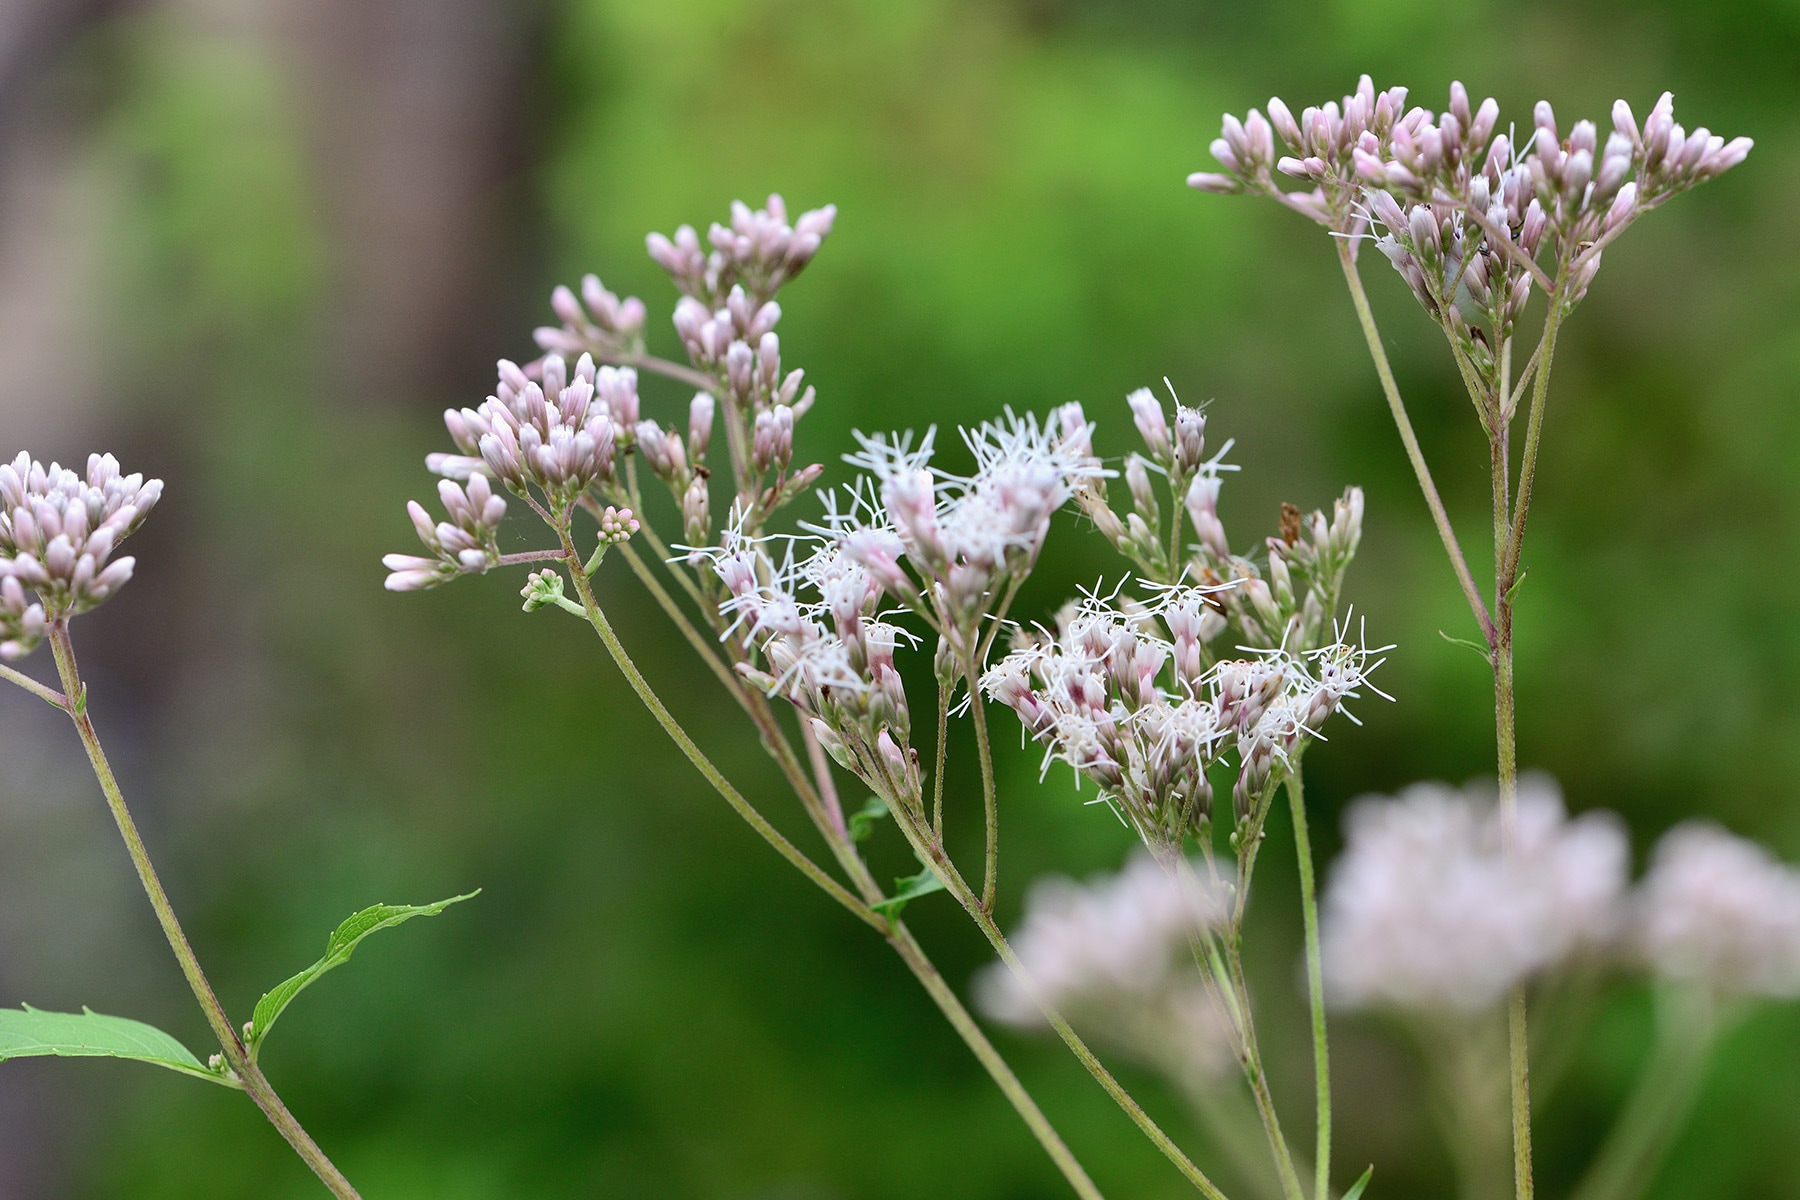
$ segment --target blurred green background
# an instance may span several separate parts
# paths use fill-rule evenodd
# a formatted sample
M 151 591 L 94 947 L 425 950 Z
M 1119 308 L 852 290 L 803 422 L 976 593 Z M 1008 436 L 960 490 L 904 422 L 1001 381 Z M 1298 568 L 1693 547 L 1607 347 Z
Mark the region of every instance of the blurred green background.
M 447 444 L 437 413 L 485 396 L 495 356 L 527 356 L 551 285 L 590 270 L 650 303 L 652 348 L 675 354 L 668 285 L 642 253 L 643 233 L 721 219 L 731 198 L 840 205 L 837 233 L 784 300 L 783 351 L 820 389 L 800 453 L 834 465 L 852 429 L 948 424 L 1082 400 L 1108 454 L 1128 448 L 1123 394 L 1166 374 L 1188 402 L 1211 398 L 1211 438 L 1239 440 L 1222 512 L 1237 544 L 1270 532 L 1280 500 L 1317 507 L 1354 481 L 1368 489 L 1367 539 L 1350 588 L 1375 640 L 1396 642 L 1377 702 L 1308 757 L 1322 854 L 1335 851 L 1337 814 L 1356 794 L 1488 770 L 1492 732 L 1486 667 L 1437 635 L 1469 623 L 1406 469 L 1324 237 L 1274 207 L 1186 190 L 1225 109 L 1338 97 L 1366 70 L 1435 108 L 1454 77 L 1519 121 L 1545 96 L 1565 122 L 1673 89 L 1679 120 L 1757 139 L 1749 164 L 1660 212 L 1616 248 L 1561 348 L 1520 614 L 1521 760 L 1559 776 L 1572 804 L 1624 812 L 1640 849 L 1682 816 L 1704 811 L 1800 860 L 1800 67 L 1800 8 L 1792 0 L 1620 3 L 817 0 L 509 3 L 504 0 L 15 0 L 0 13 L 0 452 L 69 458 L 99 447 L 169 481 L 126 596 L 78 626 L 98 717 L 172 892 L 226 1005 L 240 1016 L 355 907 L 485 888 L 481 899 L 383 938 L 293 1008 L 263 1061 L 288 1101 L 371 1200 L 549 1197 L 1055 1197 L 1066 1187 L 892 954 L 770 855 L 686 769 L 576 622 L 518 612 L 517 580 L 495 576 L 420 597 L 384 594 L 377 557 L 413 540 L 402 503 L 432 490 L 420 457 Z M 23 694 L 0 695 L 0 1001 L 130 1014 L 207 1043 L 64 722 Z M 313 1197 L 321 1189 L 241 1097 L 129 1065 L 32 1059 L 0 1068 L 0 1197 Z M 1766 1008 L 1727 1042 L 1655 1197 L 1800 1197 L 1800 1006 Z M 1452 1176 L 1421 1103 L 1412 1053 L 1377 1023 L 1341 1019 L 1336 1059 L 1344 1181 L 1374 1161 L 1376 1198 L 1445 1196 Z M 1379 260 L 1364 267 L 1418 427 L 1476 559 L 1485 524 L 1484 450 L 1440 340 Z M 1037 768 L 1005 723 L 1005 923 L 1033 876 L 1117 868 L 1126 832 Z M 1567 1192 L 1645 1053 L 1649 1006 L 1626 986 L 1601 1010 L 1567 1083 L 1539 1109 L 1542 1195 Z M 1109 1196 L 1192 1194 L 1057 1045 L 995 1034 Z M 614 563 L 601 590 L 671 702 L 752 796 L 780 793 L 749 732 Z M 1275 833 L 1252 948 L 1277 1089 L 1303 1130 L 1310 1079 L 1297 986 L 1298 923 L 1283 832 Z M 1062 527 L 1021 611 L 1032 616 L 1119 563 L 1073 521 Z M 922 902 L 908 915 L 959 989 L 988 954 L 951 904 Z M 1204 1165 L 1220 1160 L 1155 1078 L 1123 1073 Z M 648 414 L 672 419 L 684 394 L 647 383 Z

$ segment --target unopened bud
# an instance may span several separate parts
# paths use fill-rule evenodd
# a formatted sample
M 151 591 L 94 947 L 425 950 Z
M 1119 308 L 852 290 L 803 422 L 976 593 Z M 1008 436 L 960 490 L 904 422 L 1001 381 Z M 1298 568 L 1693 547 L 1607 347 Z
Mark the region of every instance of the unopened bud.
M 708 544 L 711 528 L 710 496 L 706 476 L 696 472 L 682 498 L 682 509 L 685 536 L 691 546 L 702 546 Z
M 1169 431 L 1164 413 L 1155 397 L 1148 388 L 1140 388 L 1130 394 L 1127 399 L 1133 415 L 1134 422 L 1153 459 L 1166 464 L 1170 456 Z
M 691 461 L 696 464 L 704 463 L 709 446 L 715 420 L 715 402 L 713 396 L 706 392 L 697 392 L 690 404 L 688 431 L 688 452 Z

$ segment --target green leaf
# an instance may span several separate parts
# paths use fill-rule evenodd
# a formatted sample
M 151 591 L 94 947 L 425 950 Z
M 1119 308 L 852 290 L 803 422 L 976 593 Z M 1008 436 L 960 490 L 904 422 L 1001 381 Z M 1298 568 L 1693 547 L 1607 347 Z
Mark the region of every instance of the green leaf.
M 859 811 L 851 817 L 848 826 L 849 834 L 853 842 L 861 842 L 867 839 L 873 831 L 873 822 L 889 816 L 889 810 L 885 801 L 877 796 L 870 796 Z
M 1362 1196 L 1372 1177 L 1373 1169 L 1372 1164 L 1343 1196 L 1341 1200 L 1358 1200 Z
M 872 910 L 891 920 L 897 920 L 905 907 L 911 901 L 932 893 L 944 890 L 943 881 L 927 866 L 914 876 L 896 878 L 897 891 L 895 895 L 870 906 Z
M 1509 605 L 1513 604 L 1520 589 L 1528 576 L 1529 568 L 1528 566 L 1521 569 L 1520 573 L 1505 594 L 1506 601 Z
M 134 1020 L 98 1014 L 84 1008 L 81 1014 L 48 1012 L 24 1006 L 20 1009 L 0 1009 L 0 1060 L 26 1056 L 111 1057 L 141 1061 L 228 1086 L 238 1086 L 221 1071 L 211 1070 L 174 1037 L 152 1026 Z
M 275 987 L 258 1001 L 246 1030 L 245 1045 L 253 1059 L 275 1021 L 298 994 L 324 974 L 348 961 L 358 944 L 370 934 L 398 925 L 417 916 L 436 916 L 449 906 L 480 894 L 478 890 L 422 906 L 374 905 L 355 914 L 343 922 L 329 938 L 325 955 L 319 961 Z
M 1440 637 L 1451 644 L 1465 647 L 1475 652 L 1485 661 L 1491 662 L 1490 652 L 1488 648 L 1472 640 L 1456 637 L 1440 630 Z

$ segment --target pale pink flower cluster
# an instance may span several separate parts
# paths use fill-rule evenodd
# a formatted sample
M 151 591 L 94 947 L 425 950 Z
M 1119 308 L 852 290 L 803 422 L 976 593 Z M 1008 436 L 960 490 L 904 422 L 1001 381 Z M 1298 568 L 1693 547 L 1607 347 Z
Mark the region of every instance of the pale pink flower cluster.
M 1295 114 L 1278 98 L 1270 99 L 1267 118 L 1253 109 L 1243 121 L 1228 115 L 1212 150 L 1225 173 L 1194 173 L 1188 183 L 1206 192 L 1251 192 L 1273 198 L 1342 235 L 1359 236 L 1373 224 L 1381 230 L 1377 243 L 1429 313 L 1440 320 L 1485 373 L 1493 369 L 1492 348 L 1509 335 L 1533 288 L 1556 286 L 1568 307 L 1580 302 L 1598 269 L 1604 247 L 1642 214 L 1743 162 L 1753 145 L 1750 138 L 1726 139 L 1703 128 L 1687 131 L 1673 119 L 1672 95 L 1664 92 L 1640 126 L 1626 101 L 1615 101 L 1604 142 L 1597 123 L 1583 119 L 1562 134 L 1548 102 L 1535 105 L 1531 132 L 1519 142 L 1500 126 L 1498 105 L 1491 97 L 1475 107 L 1461 83 L 1452 84 L 1445 112 L 1405 106 L 1406 88 L 1378 92 L 1366 75 L 1352 96 Z M 1275 174 L 1303 181 L 1298 191 L 1279 186 Z M 1277 159 L 1277 135 L 1292 153 Z M 1542 254 L 1552 262 L 1548 271 L 1536 264 Z
M 1766 848 L 1707 822 L 1692 821 L 1676 826 L 1660 839 L 1635 903 L 1635 938 L 1643 959 L 1662 977 L 1702 985 L 1723 996 L 1754 995 L 1788 998 L 1800 996 L 1800 869 L 1778 861 Z
M 1171 1067 L 1185 1074 L 1210 1077 L 1230 1070 L 1233 1053 L 1229 1026 L 1194 971 L 1192 940 L 1226 921 L 1230 884 L 1208 885 L 1198 875 L 1207 869 L 1198 863 L 1166 870 L 1140 850 L 1118 875 L 1099 875 L 1082 884 L 1059 876 L 1034 882 L 1027 896 L 1023 925 L 1010 939 L 1023 967 L 1022 975 L 997 962 L 983 970 L 974 983 L 978 1005 L 992 1018 L 1026 1029 L 1047 1028 L 1046 1006 L 1153 1065 Z
M 1621 929 L 1630 852 L 1623 824 L 1611 813 L 1593 812 L 1569 820 L 1556 785 L 1546 776 L 1527 774 L 1520 779 L 1514 852 L 1503 851 L 1499 815 L 1490 786 L 1458 790 L 1435 782 L 1413 785 L 1395 798 L 1373 797 L 1357 801 L 1345 818 L 1346 847 L 1330 874 L 1322 905 L 1323 956 L 1328 994 L 1341 1007 L 1476 1013 L 1499 1004 L 1512 986 L 1611 943 Z
M 811 722 L 820 741 L 841 764 L 864 778 L 900 785 L 901 795 L 917 789 L 917 758 L 910 748 L 910 712 L 903 682 L 893 660 L 897 647 L 912 636 L 880 616 L 884 585 L 837 542 L 824 538 L 786 538 L 786 553 L 778 563 L 769 552 L 776 539 L 752 540 L 734 528 L 709 558 L 730 595 L 720 608 L 762 653 L 767 670 L 745 666 L 741 672 L 770 694 L 792 701 Z
M 1017 712 L 1028 734 L 1046 746 L 1046 763 L 1060 759 L 1093 783 L 1152 847 L 1173 846 L 1211 819 L 1210 769 L 1230 749 L 1237 750 L 1239 771 L 1233 797 L 1240 821 L 1278 785 L 1305 746 L 1346 699 L 1356 696 L 1378 663 L 1368 650 L 1340 641 L 1300 656 L 1274 648 L 1246 658 L 1212 662 L 1202 654 L 1204 641 L 1223 627 L 1211 589 L 1164 588 L 1151 604 L 1121 604 L 1091 595 L 1065 614 L 1056 633 L 1030 637 L 983 675 L 983 692 Z
M 754 210 L 740 200 L 732 203 L 729 225 L 712 224 L 704 247 L 692 226 L 682 225 L 672 238 L 654 232 L 646 238 L 649 255 L 669 274 L 679 290 L 715 309 L 734 287 L 741 286 L 760 302 L 768 299 L 812 260 L 835 222 L 836 205 L 805 212 L 790 226 L 784 200 L 772 193 L 762 209 Z
M 1032 416 L 1019 417 L 1008 410 L 1003 419 L 960 431 L 976 465 L 970 476 L 955 475 L 933 467 L 935 428 L 914 447 L 910 437 L 857 435 L 863 449 L 845 460 L 869 473 L 842 498 L 832 497 L 822 528 L 890 594 L 928 619 L 960 660 L 973 654 L 985 620 L 1003 605 L 1008 590 L 1032 571 L 1047 536 L 1052 515 L 1071 499 L 1079 482 L 1103 473 L 1096 459 Z
M 90 610 L 115 594 L 133 576 L 134 557 L 111 557 L 118 544 L 137 529 L 161 495 L 163 481 L 123 474 L 113 455 L 90 454 L 85 475 L 53 462 L 47 467 L 22 451 L 12 462 L 0 463 L 0 657 L 17 660 L 30 652 L 42 638 L 48 625 Z

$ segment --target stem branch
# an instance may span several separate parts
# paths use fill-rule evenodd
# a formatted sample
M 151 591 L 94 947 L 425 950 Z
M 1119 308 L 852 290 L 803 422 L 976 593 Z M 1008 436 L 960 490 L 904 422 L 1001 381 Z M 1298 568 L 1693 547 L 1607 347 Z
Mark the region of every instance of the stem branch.
M 1306 967 L 1313 1042 L 1316 1094 L 1315 1200 L 1329 1200 L 1329 1174 L 1331 1143 L 1331 1097 L 1326 1017 L 1323 988 L 1322 957 L 1314 867 L 1300 771 L 1297 765 L 1285 781 L 1294 827 L 1304 922 Z
M 69 713 L 138 875 L 176 959 L 228 1062 L 249 1095 L 280 1134 L 339 1200 L 360 1200 L 359 1194 L 285 1106 L 257 1065 L 253 1063 L 206 977 L 177 918 L 151 860 L 85 707 Z M 67 694 L 79 696 L 85 693 L 65 622 L 53 623 L 49 636 L 59 675 Z
M 1338 239 L 1338 254 L 1350 293 L 1381 383 L 1402 441 L 1458 581 L 1484 635 L 1492 646 L 1494 635 L 1494 623 L 1482 601 L 1417 440 L 1396 383 L 1357 270 L 1352 246 L 1346 239 Z

